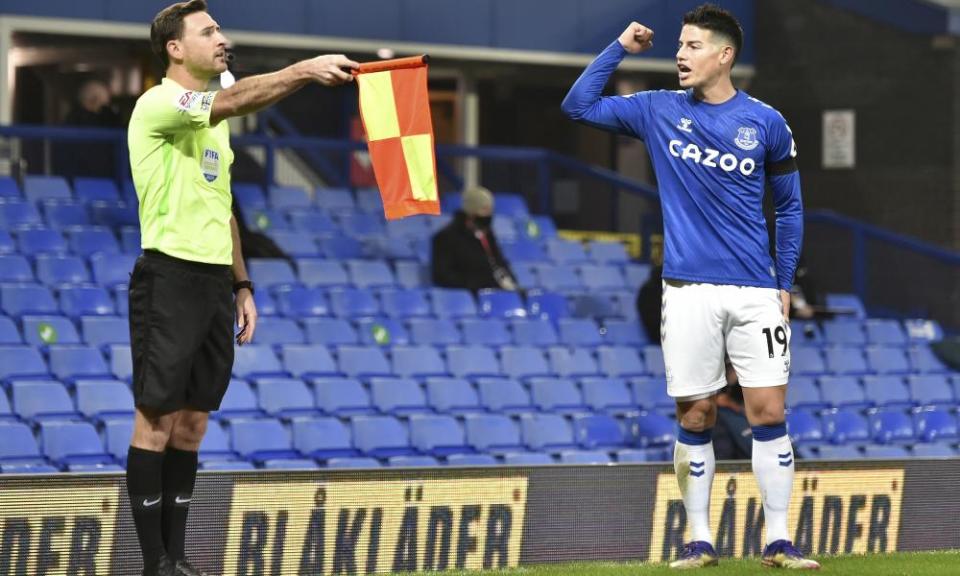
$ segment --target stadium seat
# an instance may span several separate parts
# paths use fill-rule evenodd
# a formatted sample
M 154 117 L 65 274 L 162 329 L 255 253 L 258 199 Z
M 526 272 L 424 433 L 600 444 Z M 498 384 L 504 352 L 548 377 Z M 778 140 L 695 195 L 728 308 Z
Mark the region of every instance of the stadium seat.
M 497 346 L 506 346 L 513 343 L 513 339 L 505 321 L 499 318 L 466 318 L 460 321 L 460 325 L 464 342 L 472 345 Z
M 905 443 L 913 442 L 915 438 L 913 423 L 909 415 L 899 410 L 882 410 L 870 415 L 871 439 L 878 444 Z
M 937 341 L 943 339 L 944 333 L 942 328 L 939 323 L 934 320 L 926 319 L 906 319 L 903 323 L 907 336 L 909 342 L 916 343 L 925 343 Z
M 120 284 L 124 284 L 128 283 L 136 261 L 138 256 L 127 254 L 122 254 L 106 255 L 101 253 L 93 256 L 90 259 L 93 270 L 93 276 L 96 282 L 101 285 L 109 288 Z
M 864 409 L 870 406 L 873 400 L 867 397 L 863 388 L 855 377 L 847 376 L 823 376 L 818 379 L 822 400 L 833 408 L 845 407 L 855 409 Z
M 9 283 L 26 283 L 33 282 L 35 278 L 33 271 L 28 260 L 20 254 L 0 255 L 0 282 Z
M 912 447 L 912 455 L 916 458 L 954 458 L 958 453 L 951 443 L 936 442 L 927 444 L 917 444 Z
M 28 228 L 16 232 L 18 251 L 25 256 L 35 256 L 41 254 L 63 254 L 67 252 L 67 245 L 63 236 L 58 230 L 46 228 Z
M 479 452 L 491 453 L 522 452 L 526 451 L 521 440 L 520 431 L 517 424 L 508 417 L 502 414 L 472 414 L 465 416 L 465 428 L 467 443 Z M 452 455 L 447 463 L 454 465 Z
M 519 380 L 524 380 L 535 377 L 552 376 L 553 372 L 547 362 L 540 348 L 529 346 L 504 346 L 501 350 L 501 360 L 503 373 L 508 377 Z
M 107 354 L 110 360 L 110 370 L 112 375 L 116 378 L 128 382 L 132 380 L 132 357 L 130 344 L 124 345 L 112 345 L 108 346 Z
M 42 209 L 44 216 L 44 221 L 49 228 L 57 230 L 62 230 L 74 226 L 90 226 L 91 222 L 87 208 L 83 203 L 67 200 L 47 200 L 42 203 Z
M 791 350 L 791 370 L 793 374 L 798 375 L 818 376 L 823 374 L 827 371 L 822 352 L 819 348 L 794 346 Z
M 827 293 L 825 297 L 825 303 L 828 310 L 837 314 L 848 315 L 861 320 L 866 318 L 866 311 L 859 297 L 854 294 Z
M 452 319 L 421 318 L 411 318 L 408 322 L 410 335 L 414 344 L 421 345 L 434 345 L 439 346 L 461 344 L 462 340 L 461 332 Z
M 637 409 L 637 405 L 633 402 L 633 397 L 625 381 L 619 378 L 603 378 L 589 377 L 581 380 L 581 387 L 585 404 L 595 412 L 605 412 L 615 414 L 623 414 Z
M 864 448 L 864 457 L 870 459 L 904 459 L 909 457 L 910 455 L 906 447 L 893 445 L 866 445 Z
M 351 428 L 339 419 L 330 417 L 318 417 L 316 418 L 296 418 L 291 424 L 293 447 L 303 456 L 325 460 L 332 458 L 354 457 L 359 455 L 359 451 L 353 447 Z
M 584 285 L 582 280 L 573 267 L 567 265 L 541 264 L 536 267 L 539 288 L 561 292 L 582 290 Z
M 364 469 L 381 467 L 380 463 L 376 458 L 364 457 L 354 457 L 350 458 L 342 457 L 330 458 L 326 463 L 326 468 L 355 468 Z
M 460 453 L 470 453 L 474 451 L 467 442 L 464 430 L 454 417 L 448 415 L 416 414 L 410 416 L 410 435 L 412 445 L 422 453 L 437 457 L 442 457 Z
M 293 231 L 305 232 L 314 236 L 331 236 L 339 234 L 339 228 L 330 215 L 327 213 L 313 209 L 301 210 L 294 209 L 286 212 Z
M 501 250 L 506 260 L 512 264 L 524 262 L 533 263 L 537 263 L 544 262 L 547 257 L 541 244 L 525 239 L 519 238 L 511 243 L 502 243 Z
M 936 357 L 930 347 L 926 345 L 916 345 L 909 348 L 909 357 L 911 368 L 913 372 L 928 373 L 946 373 L 950 371 L 943 362 Z
M 425 317 L 432 315 L 426 291 L 418 288 L 388 289 L 380 291 L 380 298 L 383 310 L 388 316 L 400 318 Z
M 426 378 L 426 392 L 428 405 L 433 408 L 436 412 L 457 415 L 480 412 L 485 411 L 481 405 L 477 392 L 468 381 L 458 378 L 434 378 Z
M 396 260 L 394 264 L 396 275 L 398 285 L 404 288 L 420 288 L 430 285 L 430 280 L 428 277 L 428 273 L 420 263 L 414 260 Z
M 611 416 L 604 414 L 581 414 L 574 416 L 572 421 L 574 437 L 580 448 L 587 450 L 603 449 L 607 450 L 623 448 L 626 446 L 623 431 L 617 421 Z
M 104 226 L 111 229 L 117 229 L 124 226 L 139 226 L 138 209 L 137 204 L 130 204 L 124 201 L 95 201 L 89 205 L 90 218 L 93 225 Z
M 518 292 L 490 289 L 483 289 L 478 292 L 478 302 L 479 314 L 484 317 L 509 319 L 515 317 L 525 317 L 527 314 L 522 298 Z
M 395 346 L 392 350 L 392 361 L 394 374 L 404 377 L 424 378 L 429 377 L 440 377 L 449 375 L 446 364 L 436 348 L 425 346 Z
M 582 242 L 566 240 L 561 238 L 553 238 L 546 241 L 547 253 L 549 257 L 554 263 L 562 265 L 573 265 L 586 263 L 590 261 Z
M 643 411 L 626 419 L 627 435 L 630 444 L 639 448 L 646 448 L 672 445 L 675 440 L 675 432 L 676 426 L 673 420 L 656 412 Z
M 604 336 L 604 341 L 608 344 L 641 348 L 649 343 L 648 337 L 644 327 L 639 321 L 608 319 L 601 330 Z
M 495 215 L 504 216 L 513 219 L 523 219 L 529 217 L 529 211 L 524 196 L 517 194 L 498 192 L 495 195 L 495 204 L 494 211 Z
M 851 445 L 823 445 L 818 447 L 818 454 L 820 459 L 847 461 L 862 459 L 864 456 L 861 450 L 857 446 Z
M 288 419 L 300 416 L 310 416 L 316 413 L 314 394 L 302 380 L 293 378 L 260 378 L 255 381 L 259 407 L 269 416 L 284 419 Z
M 42 283 L 48 286 L 57 286 L 63 284 L 77 284 L 90 282 L 91 278 L 86 265 L 82 258 L 75 256 L 44 254 L 36 257 L 36 262 L 37 279 Z
M 827 370 L 836 375 L 861 375 L 869 373 L 869 369 L 866 363 L 865 357 L 861 348 L 857 347 L 831 347 L 824 350 Z
M 824 435 L 820 420 L 815 414 L 804 410 L 791 410 L 786 416 L 786 422 L 789 435 L 792 442 L 797 445 L 816 445 L 824 442 Z
M 255 469 L 254 463 L 242 460 L 214 460 L 212 461 L 201 462 L 201 469 L 205 470 L 225 472 L 241 472 Z
M 390 362 L 379 348 L 367 346 L 356 346 L 345 345 L 336 347 L 340 371 L 350 377 L 365 378 L 379 376 L 393 376 L 393 371 Z
M 493 456 L 489 454 L 452 454 L 445 459 L 448 466 L 461 467 L 493 466 L 498 464 L 497 459 Z
M 40 443 L 44 454 L 53 462 L 63 466 L 75 464 L 109 464 L 113 462 L 113 458 L 106 450 L 94 426 L 88 422 L 76 421 L 57 421 L 53 420 L 41 422 L 39 426 Z
M 914 403 L 901 377 L 897 376 L 868 376 L 863 378 L 863 382 L 866 398 L 878 407 L 906 409 L 912 407 Z
M 73 187 L 74 196 L 77 200 L 89 203 L 97 201 L 117 201 L 121 199 L 119 190 L 116 184 L 113 180 L 105 178 L 83 177 L 74 178 Z
M 533 318 L 548 319 L 556 321 L 562 318 L 570 317 L 571 313 L 569 304 L 564 296 L 558 293 L 539 290 L 532 290 L 527 293 L 527 316 Z
M 313 204 L 309 194 L 305 189 L 295 186 L 284 186 L 274 185 L 267 188 L 267 197 L 269 205 L 274 209 L 282 211 L 299 208 L 308 208 Z
M 311 344 L 334 346 L 342 344 L 356 344 L 360 341 L 354 327 L 348 320 L 340 318 L 310 317 L 301 320 L 306 336 L 306 341 Z
M 279 258 L 250 258 L 247 262 L 247 267 L 250 278 L 254 280 L 259 285 L 265 288 L 270 288 L 286 286 L 296 286 L 298 282 L 295 272 L 291 264 L 287 260 Z
M 87 227 L 72 227 L 67 229 L 68 240 L 71 251 L 77 255 L 87 257 L 100 253 L 115 255 L 122 253 L 117 239 L 109 228 L 101 226 L 89 226 Z
M 521 287 L 528 288 L 541 287 L 536 273 L 534 264 L 527 262 L 511 262 L 511 269 L 517 282 Z
M 59 176 L 31 175 L 26 175 L 23 181 L 23 192 L 24 196 L 27 200 L 35 203 L 45 199 L 72 199 L 72 192 L 70 186 L 64 178 Z
M 243 211 L 242 214 L 247 227 L 251 230 L 263 233 L 268 233 L 277 230 L 288 230 L 292 228 L 282 212 L 269 208 L 251 208 Z
M 356 325 L 360 344 L 369 345 L 387 346 L 392 345 L 403 346 L 411 344 L 410 337 L 403 323 L 399 318 L 375 317 L 357 318 Z
M 418 382 L 410 378 L 380 377 L 370 378 L 370 387 L 372 404 L 382 413 L 398 416 L 407 416 L 413 414 L 419 414 L 431 412 L 431 410 L 427 405 L 426 397 Z
M 16 317 L 27 315 L 53 315 L 58 314 L 60 310 L 51 292 L 47 287 L 37 284 L 5 284 L 0 287 L 0 299 L 4 313 L 9 316 Z
M 230 421 L 231 443 L 232 450 L 247 459 L 256 462 L 280 458 L 295 458 L 299 456 L 298 452 L 293 449 L 290 433 L 279 420 L 271 418 L 236 418 Z
M 459 346 L 453 345 L 447 347 L 448 369 L 452 375 L 459 377 L 473 378 L 487 376 L 499 376 L 501 372 L 501 367 L 492 349 L 481 346 Z
M 430 234 L 429 219 L 433 216 L 425 215 L 415 215 L 396 220 L 387 220 L 385 228 L 388 237 L 393 238 L 424 238 Z
M 0 347 L 0 381 L 18 378 L 46 378 L 50 376 L 46 363 L 38 350 L 33 346 L 7 345 Z
M 363 258 L 366 254 L 366 250 L 361 242 L 354 238 L 339 235 L 328 238 L 324 238 L 320 240 L 321 253 L 327 258 L 342 260 Z
M 826 413 L 821 417 L 825 436 L 832 444 L 865 443 L 871 439 L 870 427 L 866 419 L 854 409 L 846 409 L 842 410 L 833 410 Z
M 878 374 L 907 374 L 910 370 L 909 362 L 905 350 L 901 347 L 885 347 L 869 346 L 864 350 L 866 357 L 868 366 L 871 371 Z
M 802 376 L 798 376 L 790 379 L 787 389 L 786 396 L 786 407 L 791 410 L 796 409 L 802 409 L 819 410 L 827 407 L 828 405 L 821 397 L 820 391 L 812 377 Z
M 243 346 L 235 346 L 234 353 L 233 375 L 238 378 L 245 379 L 272 377 L 284 377 L 288 375 L 274 351 L 270 346 L 255 344 L 250 344 Z
M 667 394 L 667 385 L 664 379 L 662 378 L 634 378 L 629 381 L 634 400 L 638 406 L 646 410 L 673 410 L 675 403 L 674 399 Z
M 123 382 L 116 380 L 99 380 L 80 380 L 75 383 L 77 409 L 87 418 L 97 420 L 130 419 L 134 416 L 134 400 L 130 388 Z
M 348 260 L 346 264 L 348 275 L 353 285 L 362 288 L 385 287 L 392 287 L 396 286 L 396 280 L 391 269 L 385 261 L 369 260 Z
M 42 226 L 43 223 L 36 207 L 33 203 L 18 199 L 4 198 L 0 198 L 0 230 L 12 231 L 22 227 L 35 227 Z
M 816 321 L 793 318 L 791 322 L 792 331 L 791 336 L 791 345 L 793 349 L 800 346 L 820 346 L 824 344 L 825 339 L 819 326 Z
M 928 375 L 913 375 L 906 377 L 911 399 L 920 406 L 931 406 L 952 407 L 954 403 L 954 392 L 945 376 L 941 375 L 930 374 Z
M 276 291 L 274 296 L 279 314 L 295 319 L 311 316 L 325 316 L 330 314 L 331 309 L 328 303 L 326 292 L 318 288 L 307 288 L 291 286 Z
M 241 209 L 262 209 L 267 207 L 267 201 L 263 189 L 259 184 L 240 182 L 231 182 L 232 195 L 233 195 Z
M 211 417 L 216 419 L 229 420 L 236 418 L 251 418 L 258 417 L 263 414 L 259 407 L 259 402 L 255 393 L 248 382 L 238 379 L 231 379 L 221 403 L 219 410 L 211 413 Z
M 591 464 L 607 464 L 611 462 L 609 454 L 603 451 L 568 450 L 559 453 L 559 459 L 562 464 L 578 464 L 582 465 Z
M 535 409 L 531 401 L 529 393 L 520 383 L 510 379 L 491 377 L 477 378 L 477 387 L 480 404 L 490 412 L 506 414 L 516 414 L 534 411 Z
M 50 347 L 49 354 L 50 372 L 61 381 L 72 383 L 79 379 L 89 379 L 108 378 L 112 377 L 111 371 L 99 349 L 92 347 L 76 345 L 58 345 Z
M 907 337 L 900 323 L 896 320 L 884 319 L 868 319 L 865 323 L 865 328 L 868 342 L 875 345 L 898 346 L 903 346 L 907 344 Z
M 477 308 L 472 296 L 469 291 L 456 289 L 436 288 L 431 288 L 430 292 L 433 314 L 439 318 L 450 318 L 471 317 L 477 315 Z
M 8 231 L 4 230 L 0 230 L 0 255 L 8 255 L 16 252 L 16 246 L 13 239 Z
M 546 347 L 555 345 L 559 343 L 559 337 L 557 331 L 553 322 L 547 319 L 533 318 L 515 318 L 510 321 L 513 334 L 513 342 L 519 346 L 527 346 Z
M 344 318 L 353 318 L 379 315 L 381 311 L 379 303 L 371 290 L 364 288 L 343 288 L 330 290 L 329 295 L 333 315 Z
M 133 418 L 117 418 L 105 421 L 103 425 L 103 433 L 106 450 L 115 460 L 125 466 L 128 452 L 133 434 Z M 211 436 L 215 439 L 217 436 L 215 431 L 211 433 L 209 429 L 216 428 L 220 429 L 219 424 L 211 423 L 208 427 L 208 433 L 204 436 L 205 443 L 207 436 Z M 201 452 L 203 449 L 203 444 L 201 444 Z M 220 434 L 223 434 L 222 429 Z
M 73 323 L 64 316 L 25 316 L 22 318 L 23 336 L 26 344 L 42 348 L 54 344 L 80 344 L 80 338 Z
M 19 185 L 15 179 L 10 176 L 0 176 L 0 198 L 7 198 L 20 199 L 22 196 Z
M 944 410 L 927 408 L 922 410 L 915 415 L 915 430 L 917 439 L 926 443 L 950 441 L 955 442 L 958 438 L 958 424 L 956 415 Z
M 588 318 L 564 318 L 558 320 L 557 324 L 561 341 L 567 346 L 578 347 L 595 347 L 603 344 L 603 338 L 599 328 L 593 320 Z
M 113 316 L 117 311 L 110 294 L 105 288 L 94 285 L 79 285 L 77 286 L 60 286 L 59 291 L 59 308 L 66 315 L 72 318 L 78 318 L 84 316 Z
M 640 356 L 635 348 L 624 346 L 601 346 L 597 351 L 599 362 L 600 371 L 610 377 L 625 377 L 644 376 L 646 373 L 646 369 Z
M 623 269 L 626 286 L 631 289 L 637 290 L 649 281 L 652 270 L 651 264 L 633 262 L 623 263 Z
M 626 248 L 622 242 L 614 241 L 608 241 L 590 240 L 587 245 L 590 260 L 598 264 L 625 264 L 629 259 Z M 640 284 L 630 284 L 634 287 L 639 287 Z
M 122 250 L 124 254 L 138 255 L 142 252 L 142 238 L 139 228 L 131 226 L 125 226 L 120 229 L 120 241 Z
M 0 345 L 21 344 L 23 343 L 23 339 L 18 328 L 12 319 L 6 316 L 0 315 Z
M 835 345 L 861 346 L 866 344 L 866 335 L 861 321 L 856 319 L 844 318 L 824 320 L 822 327 L 826 344 Z
M 304 344 L 306 341 L 304 334 L 297 322 L 290 318 L 274 317 L 263 317 L 257 319 L 256 328 L 256 341 L 260 344 L 275 346 L 287 344 Z M 313 318 L 310 320 L 317 320 L 317 318 Z
M 611 265 L 583 265 L 579 267 L 580 275 L 587 290 L 594 291 L 603 291 L 622 290 L 628 288 L 619 267 Z
M 0 421 L 0 463 L 5 464 L 22 463 L 45 464 L 46 460 L 41 453 L 31 428 L 27 424 L 20 422 Z
M 383 215 L 355 212 L 339 212 L 338 217 L 341 228 L 347 236 L 359 239 L 385 235 Z
M 521 416 L 520 420 L 521 434 L 522 441 L 531 451 L 556 453 L 565 450 L 573 450 L 578 447 L 570 423 L 562 416 L 558 414 L 549 414 L 535 413 Z
M 282 252 L 288 256 L 294 258 L 315 258 L 320 256 L 320 251 L 319 247 L 315 241 L 314 233 L 300 230 L 270 230 L 268 235 Z
M 588 411 L 580 391 L 572 380 L 561 378 L 531 378 L 530 384 L 531 399 L 536 408 L 544 412 L 553 412 L 563 414 L 571 414 Z
M 414 467 L 435 467 L 440 465 L 439 461 L 432 456 L 422 455 L 416 455 L 412 456 L 394 456 L 387 459 L 389 467 L 403 467 L 407 468 Z
M 385 458 L 402 455 L 413 455 L 417 451 L 411 446 L 408 430 L 399 420 L 391 416 L 357 416 L 352 419 L 354 446 L 368 457 L 379 458 Z
M 502 454 L 504 465 L 515 466 L 529 466 L 554 464 L 555 462 L 553 458 L 550 454 L 537 452 L 510 452 Z
M 598 366 L 590 351 L 582 348 L 569 348 L 561 346 L 556 346 L 548 348 L 548 356 L 551 367 L 554 373 L 562 377 L 569 377 L 573 378 L 595 376 L 601 376 Z
M 52 380 L 15 380 L 10 383 L 11 397 L 11 406 L 14 413 L 24 420 L 39 421 L 53 419 L 74 419 L 80 416 L 68 392 L 60 382 Z
M 340 370 L 327 348 L 321 345 L 293 345 L 282 345 L 280 354 L 283 360 L 283 367 L 289 374 L 296 378 L 307 379 L 320 376 L 340 376 Z
M 616 453 L 617 461 L 624 463 L 649 462 L 664 462 L 672 460 L 672 451 L 663 448 L 655 447 L 644 449 L 632 449 L 618 450 Z
M 358 380 L 350 378 L 334 377 L 316 377 L 311 380 L 314 390 L 317 408 L 325 413 L 341 417 L 346 417 L 356 415 L 372 414 L 376 412 L 368 393 Z
M 275 301 L 269 290 L 261 290 L 255 293 L 254 298 L 257 308 L 258 316 L 262 317 L 267 316 L 276 316 L 279 312 Z M 126 304 L 120 302 L 121 297 L 125 303 L 127 301 L 125 290 L 121 296 L 118 287 L 114 289 L 118 294 L 118 304 L 117 308 L 120 315 L 127 316 L 126 308 Z
M 317 462 L 311 459 L 299 458 L 281 458 L 277 459 L 270 459 L 263 462 L 263 469 L 301 470 L 307 470 L 316 469 L 320 467 Z
M 643 354 L 644 364 L 649 374 L 656 376 L 665 376 L 665 366 L 661 347 L 656 345 L 649 345 L 643 348 Z

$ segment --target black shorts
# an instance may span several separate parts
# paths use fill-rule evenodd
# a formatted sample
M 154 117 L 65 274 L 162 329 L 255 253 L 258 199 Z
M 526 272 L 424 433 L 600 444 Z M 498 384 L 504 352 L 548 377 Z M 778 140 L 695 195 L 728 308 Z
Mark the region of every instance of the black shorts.
M 133 391 L 136 407 L 163 414 L 186 408 L 203 411 L 217 410 L 229 383 L 234 358 L 233 335 L 234 316 L 231 271 L 229 266 L 186 261 L 149 249 L 137 259 L 129 285 L 129 316 L 133 365 Z

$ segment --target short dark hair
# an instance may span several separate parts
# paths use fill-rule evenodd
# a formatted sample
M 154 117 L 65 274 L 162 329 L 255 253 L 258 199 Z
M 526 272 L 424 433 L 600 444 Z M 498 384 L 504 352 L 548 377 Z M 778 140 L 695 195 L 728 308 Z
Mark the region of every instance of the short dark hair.
M 739 23 L 732 13 L 714 4 L 707 4 L 702 5 L 683 15 L 683 24 L 695 26 L 723 36 L 733 43 L 735 51 L 734 60 L 739 56 L 743 42 L 743 32 Z
M 153 19 L 150 33 L 152 50 L 161 62 L 165 71 L 169 66 L 169 56 L 166 49 L 167 43 L 171 40 L 178 40 L 182 38 L 183 30 L 183 21 L 186 16 L 193 13 L 207 11 L 207 0 L 190 0 L 185 2 L 175 3 L 160 11 Z

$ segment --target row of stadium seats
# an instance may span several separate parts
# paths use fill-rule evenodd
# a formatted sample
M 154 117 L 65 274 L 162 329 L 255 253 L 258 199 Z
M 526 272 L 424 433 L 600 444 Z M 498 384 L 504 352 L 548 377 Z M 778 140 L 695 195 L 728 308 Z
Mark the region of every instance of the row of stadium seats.
M 820 414 L 804 410 L 791 410 L 787 419 L 792 440 L 798 445 L 826 445 L 905 444 L 943 442 L 956 442 L 958 438 L 958 427 L 957 414 L 943 409 L 928 407 L 920 410 L 908 411 L 892 408 L 885 408 L 864 413 L 848 408 L 833 409 Z

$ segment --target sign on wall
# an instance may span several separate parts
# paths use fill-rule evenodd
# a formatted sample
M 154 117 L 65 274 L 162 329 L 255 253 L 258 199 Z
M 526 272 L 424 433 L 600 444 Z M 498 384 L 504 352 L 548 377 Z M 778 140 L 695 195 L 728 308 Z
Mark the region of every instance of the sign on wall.
M 855 168 L 855 145 L 856 141 L 855 124 L 855 110 L 828 110 L 823 112 L 823 121 L 822 128 L 823 132 L 822 161 L 823 169 L 846 169 Z

